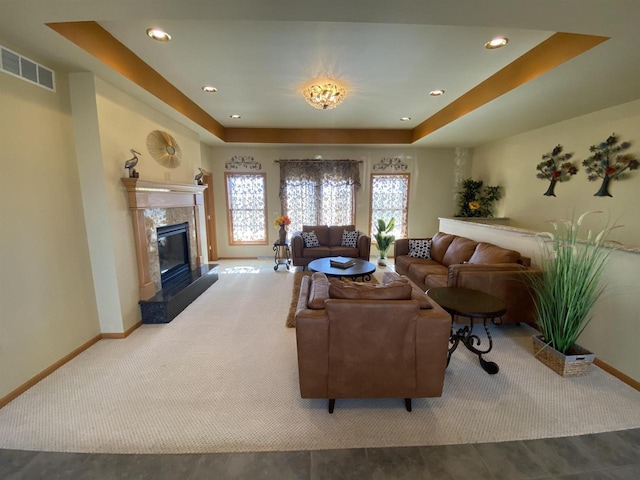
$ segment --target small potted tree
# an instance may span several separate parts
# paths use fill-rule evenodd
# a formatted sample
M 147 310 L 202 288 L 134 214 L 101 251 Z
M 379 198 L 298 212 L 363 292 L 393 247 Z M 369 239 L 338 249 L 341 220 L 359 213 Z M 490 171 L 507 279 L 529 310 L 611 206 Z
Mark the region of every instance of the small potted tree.
M 395 236 L 389 233 L 389 232 L 393 231 L 395 224 L 395 218 L 392 217 L 387 225 L 383 219 L 378 219 L 376 227 L 377 230 L 374 236 L 379 254 L 378 266 L 387 266 L 386 257 L 387 252 L 395 240 Z
M 601 280 L 605 266 L 614 246 L 614 242 L 608 241 L 608 235 L 615 226 L 605 228 L 596 235 L 590 229 L 584 239 L 579 238 L 580 229 L 586 216 L 593 213 L 603 213 L 591 211 L 583 214 L 577 219 L 551 221 L 555 233 L 539 233 L 541 252 L 540 266 L 542 275 L 530 275 L 532 289 L 537 316 L 537 324 L 541 334 L 533 337 L 535 357 L 562 376 L 580 375 L 585 373 L 595 356 L 576 343 L 578 338 L 592 319 L 591 310 L 603 293 L 605 287 Z

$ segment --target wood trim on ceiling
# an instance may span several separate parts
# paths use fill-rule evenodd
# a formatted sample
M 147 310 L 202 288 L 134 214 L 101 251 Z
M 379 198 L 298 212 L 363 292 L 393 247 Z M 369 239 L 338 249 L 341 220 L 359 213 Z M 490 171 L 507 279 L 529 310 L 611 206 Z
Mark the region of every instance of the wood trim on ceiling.
M 48 23 L 46 25 L 130 80 L 145 90 L 158 98 L 217 137 L 224 140 L 224 127 L 194 102 L 185 95 L 97 23 L 93 21 L 78 22 Z
M 309 144 L 411 144 L 411 130 L 361 129 L 295 129 L 273 128 L 225 128 L 225 142 L 265 143 L 286 143 Z
M 411 144 L 487 103 L 545 73 L 607 40 L 607 37 L 565 33 L 556 33 L 415 127 L 411 130 L 389 129 L 298 129 L 272 128 L 226 128 L 115 38 L 95 21 L 47 23 L 49 27 L 121 74 L 168 105 L 223 141 L 233 143 L 347 144 Z
M 556 33 L 466 93 L 414 128 L 412 140 L 414 142 L 435 131 L 506 93 L 528 82 L 567 61 L 606 41 L 609 37 L 603 37 L 565 33 Z

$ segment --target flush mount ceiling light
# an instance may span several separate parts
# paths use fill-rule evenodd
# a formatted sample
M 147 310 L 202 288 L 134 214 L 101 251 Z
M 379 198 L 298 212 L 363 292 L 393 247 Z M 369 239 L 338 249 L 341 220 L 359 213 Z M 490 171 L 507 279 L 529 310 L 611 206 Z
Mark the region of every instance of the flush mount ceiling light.
M 503 47 L 509 42 L 508 38 L 502 37 L 498 37 L 494 38 L 485 44 L 485 48 L 488 49 L 495 49 Z
M 429 92 L 429 95 L 432 96 L 440 96 L 444 95 L 445 91 L 441 89 L 437 89 Z
M 412 120 L 411 119 L 411 117 L 402 117 L 401 116 L 400 121 L 404 122 Z
M 332 81 L 326 81 L 328 82 L 314 83 L 302 90 L 302 93 L 307 103 L 317 109 L 326 110 L 335 108 L 342 103 L 347 93 L 345 88 Z
M 202 87 L 202 90 L 207 93 L 215 93 L 217 92 L 217 88 L 214 87 L 209 85 L 206 85 Z
M 231 117 L 229 118 L 234 119 L 241 119 L 241 116 L 237 114 L 233 114 L 229 116 Z
M 161 29 L 155 28 L 148 28 L 146 31 L 147 35 L 151 38 L 157 41 L 166 42 L 170 41 L 171 39 L 171 35 Z

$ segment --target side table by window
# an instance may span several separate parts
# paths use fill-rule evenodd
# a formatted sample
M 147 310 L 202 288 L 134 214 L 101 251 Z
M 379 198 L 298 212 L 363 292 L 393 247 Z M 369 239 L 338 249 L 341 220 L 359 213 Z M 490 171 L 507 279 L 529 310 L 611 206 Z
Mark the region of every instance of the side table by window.
M 274 266 L 274 271 L 277 271 L 280 265 L 285 265 L 287 270 L 291 269 L 290 268 L 291 262 L 290 254 L 289 241 L 282 242 L 276 241 L 273 246 L 273 249 L 275 253 L 274 256 L 275 265 Z

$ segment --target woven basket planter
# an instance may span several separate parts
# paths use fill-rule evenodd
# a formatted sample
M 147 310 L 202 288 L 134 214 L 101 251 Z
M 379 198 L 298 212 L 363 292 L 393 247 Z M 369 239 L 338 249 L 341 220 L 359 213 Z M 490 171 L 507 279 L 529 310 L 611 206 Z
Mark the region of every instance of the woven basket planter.
M 562 376 L 577 376 L 585 374 L 595 358 L 596 355 L 577 344 L 572 347 L 570 354 L 566 355 L 561 353 L 549 346 L 542 340 L 542 336 L 532 336 L 535 359 L 536 358 L 555 372 Z

